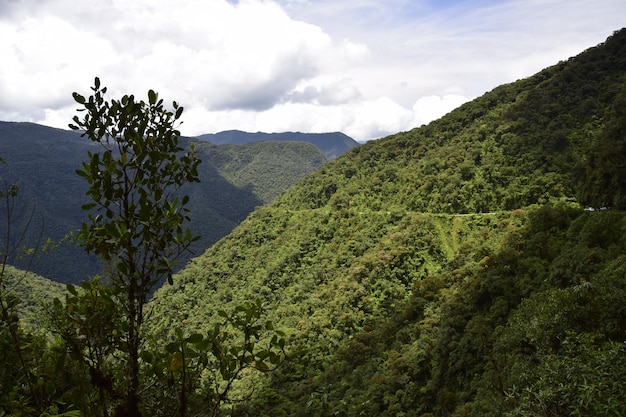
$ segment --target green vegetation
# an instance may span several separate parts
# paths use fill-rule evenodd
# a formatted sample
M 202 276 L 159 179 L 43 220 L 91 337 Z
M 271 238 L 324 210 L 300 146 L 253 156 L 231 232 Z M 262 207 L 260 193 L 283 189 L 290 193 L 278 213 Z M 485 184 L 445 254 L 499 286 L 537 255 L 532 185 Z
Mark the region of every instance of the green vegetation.
M 621 30 L 603 44 L 529 78 L 497 88 L 431 124 L 359 146 L 326 165 L 253 213 L 230 233 L 172 277 L 145 306 L 140 359 L 142 407 L 153 415 L 341 416 L 585 416 L 626 414 L 626 306 L 626 215 L 624 210 L 623 151 L 626 146 L 626 30 Z M 106 393 L 110 384 L 125 384 L 124 340 L 128 331 L 122 291 L 90 280 L 55 305 L 57 319 L 49 325 L 62 338 L 49 342 L 24 333 L 24 361 L 15 361 L 0 378 L 31 382 L 0 392 L 13 406 L 8 415 L 36 415 L 54 406 L 57 413 L 81 409 L 86 415 L 107 415 L 108 407 L 90 408 L 90 404 L 125 402 Z M 223 158 L 222 170 L 238 165 L 236 158 Z M 40 359 L 29 346 L 46 346 Z M 116 246 L 122 238 L 103 239 Z M 11 344 L 4 331 L 2 342 Z
M 361 145 L 320 169 L 266 207 L 259 208 L 237 228 L 177 275 L 174 285 L 160 288 L 152 302 L 152 326 L 165 331 L 181 321 L 193 328 L 207 328 L 215 319 L 213 305 L 234 305 L 258 295 L 270 306 L 268 317 L 286 333 L 288 360 L 266 379 L 253 378 L 254 395 L 235 409 L 242 415 L 287 415 L 291 416 L 362 415 L 416 416 L 589 415 L 623 414 L 625 318 L 620 301 L 624 295 L 623 266 L 626 244 L 622 237 L 626 221 L 619 202 L 624 189 L 619 155 L 606 159 L 624 146 L 623 88 L 626 64 L 626 31 L 620 31 L 601 45 L 525 80 L 501 86 L 430 125 Z M 597 178 L 608 178 L 602 194 L 613 198 L 601 201 L 595 197 Z M 612 206 L 613 210 L 588 212 L 586 207 Z
M 190 196 L 190 210 L 195 213 L 189 227 L 202 238 L 192 245 L 192 252 L 198 255 L 233 229 L 257 206 L 268 203 L 275 197 L 306 175 L 321 167 L 326 161 L 317 149 L 306 143 L 264 142 L 238 145 L 218 146 L 188 138 L 181 138 L 180 143 L 186 149 L 195 144 L 197 156 L 203 161 L 199 168 L 200 183 L 187 184 L 182 192 Z M 74 173 L 80 167 L 87 153 L 98 150 L 97 145 L 81 139 L 77 132 L 51 128 L 29 123 L 16 123 L 0 122 L 0 153 L 7 163 L 3 168 L 3 177 L 7 182 L 18 184 L 20 189 L 18 200 L 22 212 L 15 215 L 15 227 L 24 227 L 29 221 L 33 224 L 27 231 L 23 244 L 27 247 L 34 247 L 41 235 L 56 241 L 61 241 L 68 232 L 78 230 L 86 217 L 79 207 L 86 202 L 84 181 Z M 34 259 L 14 259 L 9 263 L 23 269 L 27 269 L 59 282 L 79 284 L 89 276 L 102 272 L 102 266 L 95 256 L 90 256 L 70 241 L 65 241 L 45 256 L 39 256 Z M 181 267 L 190 259 L 192 254 L 185 253 L 181 259 Z
M 195 144 L 197 150 L 204 155 L 203 161 L 216 169 L 228 182 L 241 189 L 247 190 L 260 199 L 263 204 L 269 203 L 281 193 L 302 178 L 324 165 L 327 161 L 318 148 L 311 144 L 300 142 L 258 142 L 242 145 L 225 145 L 217 146 L 201 142 Z
M 50 280 L 30 272 L 19 270 L 9 265 L 6 265 L 3 275 L 5 289 L 5 294 L 9 294 L 18 298 L 19 302 L 16 307 L 16 312 L 22 322 L 28 326 L 31 331 L 40 330 L 45 323 L 45 310 L 44 306 L 49 304 L 56 298 L 62 299 L 66 293 L 64 285 Z
M 98 361 L 117 356 L 125 368 L 126 393 L 120 394 L 112 385 L 107 393 L 98 381 L 91 381 L 100 391 L 100 404 L 105 413 L 114 398 L 121 397 L 114 415 L 140 416 L 143 404 L 141 391 L 143 383 L 140 362 L 144 316 L 144 306 L 157 284 L 165 277 L 172 284 L 172 269 L 180 254 L 188 250 L 191 243 L 199 239 L 182 225 L 189 220 L 188 196 L 178 197 L 177 192 L 185 183 L 198 182 L 198 160 L 193 146 L 186 154 L 177 141 L 180 134 L 175 128 L 175 124 L 182 114 L 183 108 L 174 102 L 172 111 L 165 109 L 163 101 L 150 89 L 148 102 L 136 101 L 132 95 L 116 100 L 106 101 L 104 97 L 107 90 L 96 77 L 93 93 L 88 99 L 75 92 L 74 97 L 85 116 L 72 118 L 76 125 L 69 125 L 74 130 L 83 130 L 83 136 L 103 147 L 101 152 L 89 152 L 89 159 L 76 174 L 86 180 L 89 186 L 87 193 L 91 201 L 81 207 L 91 213 L 78 234 L 78 239 L 88 252 L 92 252 L 109 265 L 107 277 L 110 283 L 103 291 L 87 291 L 84 302 L 73 287 L 68 287 L 77 304 L 107 301 L 112 305 L 99 304 L 100 308 L 90 312 L 100 314 L 113 314 L 105 324 L 115 326 L 97 333 L 117 335 L 118 339 L 89 339 L 90 331 L 80 332 L 86 335 L 87 345 L 75 349 L 71 335 L 63 338 L 75 355 L 80 355 L 86 350 L 97 359 L 89 368 L 105 379 L 108 375 Z M 70 304 L 65 309 L 71 323 L 82 322 L 81 308 L 72 309 Z M 80 328 L 90 328 L 93 320 L 86 320 Z M 119 323 L 119 333 L 115 327 Z
M 54 390 L 54 384 L 51 380 L 50 375 L 45 373 L 51 369 L 43 370 L 41 357 L 47 357 L 45 335 L 40 331 L 42 310 L 34 306 L 35 302 L 43 302 L 34 298 L 40 295 L 41 283 L 32 276 L 9 266 L 8 261 L 21 256 L 32 259 L 38 247 L 26 248 L 22 245 L 29 223 L 22 228 L 15 224 L 16 215 L 22 214 L 21 208 L 17 202 L 18 185 L 4 181 L 4 186 L 0 191 L 4 220 L 0 226 L 0 361 L 3 365 L 0 371 L 0 414 L 7 415 L 41 414 L 49 403 Z M 44 298 L 55 296 L 53 287 L 49 294 L 43 294 Z M 0 159 L 0 163 L 4 165 L 4 160 Z
M 98 146 L 75 173 L 87 181 L 89 202 L 80 207 L 90 214 L 76 237 L 87 252 L 94 252 L 107 266 L 105 275 L 83 282 L 79 289 L 68 283 L 66 295 L 45 304 L 47 323 L 21 323 L 25 315 L 19 310 L 21 294 L 15 292 L 19 281 L 14 276 L 17 272 L 6 264 L 19 249 L 23 232 L 15 231 L 12 216 L 19 188 L 7 185 L 0 198 L 6 201 L 6 226 L 1 243 L 0 298 L 0 345 L 6 366 L 0 374 L 0 414 L 11 416 L 43 415 L 125 417 L 207 414 L 217 416 L 240 375 L 255 370 L 266 372 L 281 364 L 284 356 L 284 334 L 265 319 L 261 301 L 240 303 L 232 311 L 219 309 L 220 322 L 204 333 L 190 333 L 180 325 L 175 328 L 175 338 L 163 339 L 145 332 L 146 304 L 157 285 L 165 278 L 171 285 L 173 269 L 179 255 L 198 239 L 183 224 L 189 221 L 189 196 L 179 196 L 182 185 L 198 181 L 198 160 L 193 146 L 187 151 L 181 146 L 175 125 L 184 110 L 175 101 L 169 111 L 156 92 L 149 90 L 147 102 L 127 95 L 118 100 L 105 100 L 106 89 L 96 77 L 91 96 L 73 95 L 76 102 L 81 105 L 82 117 L 75 116 L 71 128 L 80 132 Z

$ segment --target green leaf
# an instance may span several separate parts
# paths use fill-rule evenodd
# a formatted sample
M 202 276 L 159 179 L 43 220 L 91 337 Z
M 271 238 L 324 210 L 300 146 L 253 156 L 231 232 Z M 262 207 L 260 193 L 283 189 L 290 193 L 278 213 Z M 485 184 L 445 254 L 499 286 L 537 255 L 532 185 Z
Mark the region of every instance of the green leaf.
M 268 365 L 265 362 L 261 361 L 256 361 L 254 365 L 256 369 L 260 370 L 261 371 L 268 371 L 269 369 Z
M 194 344 L 201 342 L 203 339 L 203 335 L 198 333 L 196 333 L 187 337 L 186 340 L 188 342 Z
M 154 355 L 149 351 L 142 351 L 141 353 L 141 357 L 144 362 L 152 364 L 150 363 L 152 363 L 154 359 Z
M 189 358 L 194 359 L 199 357 L 200 355 L 200 353 L 196 350 L 188 346 L 184 348 L 185 355 Z
M 71 294 L 75 296 L 79 295 L 78 294 L 75 286 L 71 284 L 67 284 L 66 287 L 67 291 Z
M 270 363 L 274 364 L 272 365 L 276 365 L 280 364 L 281 360 L 281 356 L 277 354 L 274 352 L 270 352 L 269 355 Z
M 117 264 L 117 268 L 121 275 L 126 276 L 128 275 L 128 270 L 127 266 L 124 262 L 120 262 Z
M 85 105 L 85 97 L 75 92 L 74 91 L 73 96 L 74 99 L 77 103 Z
M 76 170 L 75 173 L 81 177 L 86 178 L 90 177 L 88 176 L 90 175 L 86 172 L 82 170 Z

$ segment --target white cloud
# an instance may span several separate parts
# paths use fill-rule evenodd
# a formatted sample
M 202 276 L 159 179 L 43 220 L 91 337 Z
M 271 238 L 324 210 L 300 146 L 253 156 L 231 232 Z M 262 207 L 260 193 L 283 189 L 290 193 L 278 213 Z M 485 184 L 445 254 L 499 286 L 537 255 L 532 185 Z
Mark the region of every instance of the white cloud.
M 436 2 L 431 0 L 345 0 L 132 0 L 18 0 L 0 3 L 0 120 L 26 120 L 65 127 L 74 113 L 71 91 L 87 93 L 95 75 L 99 76 L 113 95 L 132 93 L 142 97 L 152 87 L 166 100 L 176 100 L 185 107 L 183 134 L 192 135 L 230 129 L 257 131 L 341 131 L 359 140 L 375 138 L 421 125 L 447 112 L 470 97 L 475 97 L 503 83 L 527 76 L 602 41 L 622 24 L 623 0 L 529 0 Z
M 0 106 L 3 111 L 18 111 L 24 108 L 49 108 L 69 103 L 71 99 L 71 87 L 76 80 L 88 81 L 96 68 L 93 63 L 101 57 L 112 56 L 113 52 L 106 40 L 87 33 L 80 32 L 67 22 L 55 16 L 46 16 L 38 19 L 26 18 L 17 25 L 13 25 L 0 21 L 0 53 L 3 63 L 0 67 Z
M 368 140 L 378 138 L 393 132 L 410 129 L 415 126 L 415 117 L 413 112 L 400 106 L 389 98 L 383 97 L 372 101 L 360 100 L 356 102 L 341 103 L 323 106 L 315 103 L 297 102 L 292 101 L 276 105 L 272 108 L 261 112 L 243 111 L 228 111 L 210 112 L 203 109 L 194 109 L 185 113 L 184 124 L 189 131 L 196 131 L 207 122 L 213 127 L 213 131 L 218 131 L 236 128 L 240 130 L 253 131 L 275 132 L 294 131 L 318 133 L 340 131 L 359 140 Z M 234 128 L 233 121 L 238 123 Z
M 420 126 L 418 125 L 426 124 L 441 117 L 469 100 L 468 98 L 458 95 L 449 94 L 442 97 L 436 95 L 419 98 L 412 107 L 414 114 L 415 125 Z

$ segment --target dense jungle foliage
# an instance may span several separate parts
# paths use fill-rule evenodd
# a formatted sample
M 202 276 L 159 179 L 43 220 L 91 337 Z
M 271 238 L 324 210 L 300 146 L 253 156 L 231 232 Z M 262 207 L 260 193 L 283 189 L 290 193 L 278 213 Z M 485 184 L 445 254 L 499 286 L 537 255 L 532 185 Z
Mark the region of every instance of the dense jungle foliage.
M 626 295 L 624 189 L 626 30 L 621 30 L 600 45 L 529 78 L 497 88 L 428 125 L 362 145 L 320 169 L 266 207 L 259 208 L 237 228 L 177 275 L 174 285 L 159 289 L 151 305 L 151 326 L 159 337 L 167 337 L 178 322 L 195 329 L 208 329 L 215 320 L 217 307 L 234 305 L 259 297 L 267 306 L 268 318 L 287 334 L 287 361 L 268 377 L 255 376 L 242 380 L 235 415 L 297 416 L 363 415 L 382 416 L 623 415 L 626 411 L 626 312 L 622 301 Z
M 65 286 L 61 284 L 45 278 L 30 272 L 26 272 L 7 265 L 3 273 L 4 277 L 7 294 L 19 297 L 19 302 L 17 309 L 20 319 L 25 324 L 29 326 L 31 330 L 41 330 L 43 324 L 42 320 L 45 314 L 44 305 L 51 303 L 54 298 L 63 298 L 65 294 Z
M 527 79 L 499 87 L 430 124 L 356 147 L 307 177 L 266 206 L 258 208 L 234 230 L 194 260 L 155 293 L 144 312 L 142 353 L 138 362 L 145 378 L 142 405 L 154 415 L 332 416 L 589 416 L 626 414 L 626 232 L 624 165 L 626 148 L 626 30 L 620 30 L 600 45 Z M 7 415 L 79 415 L 76 410 L 117 400 L 110 377 L 123 375 L 124 310 L 115 308 L 122 294 L 91 280 L 52 305 L 44 329 L 53 329 L 48 337 L 17 326 L 8 314 L 0 333 L 2 361 L 8 365 L 0 371 L 0 398 L 13 404 Z M 99 407 L 92 415 L 115 415 L 106 407 Z M 22 349 L 9 349 L 20 340 Z

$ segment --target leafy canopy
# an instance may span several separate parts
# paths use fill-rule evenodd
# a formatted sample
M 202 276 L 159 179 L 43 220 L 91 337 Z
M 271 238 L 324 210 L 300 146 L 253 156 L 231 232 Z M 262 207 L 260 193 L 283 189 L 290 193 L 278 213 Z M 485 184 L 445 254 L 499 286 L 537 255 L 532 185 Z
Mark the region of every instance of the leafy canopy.
M 83 224 L 79 237 L 88 250 L 108 261 L 116 261 L 119 276 L 131 279 L 147 279 L 154 285 L 164 273 L 171 282 L 172 261 L 197 239 L 189 229 L 183 229 L 183 222 L 189 219 L 187 205 L 188 197 L 179 198 L 173 196 L 184 183 L 198 181 L 197 167 L 200 162 L 191 150 L 181 155 L 183 149 L 178 143 L 179 131 L 172 128 L 184 110 L 174 101 L 174 111 L 165 110 L 162 99 L 151 89 L 148 93 L 148 102 L 136 101 L 133 95 L 125 95 L 119 100 L 105 101 L 106 87 L 100 87 L 100 80 L 96 78 L 92 96 L 87 99 L 76 92 L 73 98 L 84 107 L 85 115 L 81 120 L 77 115 L 70 127 L 75 130 L 84 129 L 83 135 L 103 146 L 103 153 L 88 153 L 90 159 L 76 172 L 90 184 L 87 194 L 93 201 L 81 207 L 85 210 L 93 210 L 97 213 L 89 215 L 89 223 Z

